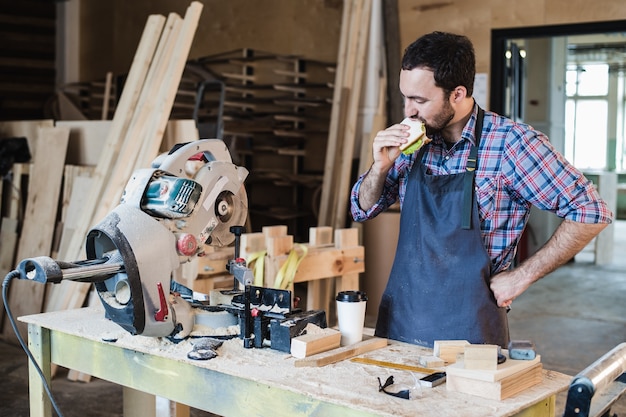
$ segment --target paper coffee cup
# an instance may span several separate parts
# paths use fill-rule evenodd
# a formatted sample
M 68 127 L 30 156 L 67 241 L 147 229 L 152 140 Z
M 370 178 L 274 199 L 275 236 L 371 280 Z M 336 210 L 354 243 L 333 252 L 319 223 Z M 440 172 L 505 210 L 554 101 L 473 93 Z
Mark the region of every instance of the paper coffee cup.
M 341 336 L 340 346 L 347 346 L 362 341 L 366 307 L 367 297 L 365 293 L 360 291 L 341 291 L 336 297 L 337 310 L 339 329 Z

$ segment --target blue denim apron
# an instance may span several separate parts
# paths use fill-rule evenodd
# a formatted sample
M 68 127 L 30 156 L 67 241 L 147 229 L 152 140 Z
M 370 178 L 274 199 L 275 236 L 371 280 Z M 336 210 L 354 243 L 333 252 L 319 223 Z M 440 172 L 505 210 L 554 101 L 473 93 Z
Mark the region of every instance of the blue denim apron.
M 468 160 L 468 170 L 463 173 L 439 176 L 430 175 L 422 162 L 424 147 L 420 152 L 409 174 L 406 192 L 400 219 L 400 231 L 395 258 L 387 286 L 382 296 L 375 333 L 379 336 L 410 343 L 432 347 L 435 340 L 466 340 L 472 343 L 496 344 L 506 348 L 509 340 L 508 323 L 505 309 L 498 307 L 489 285 L 491 274 L 491 262 L 481 236 L 477 204 L 474 197 L 474 177 L 484 112 L 480 108 L 475 133 L 477 146 L 472 146 Z

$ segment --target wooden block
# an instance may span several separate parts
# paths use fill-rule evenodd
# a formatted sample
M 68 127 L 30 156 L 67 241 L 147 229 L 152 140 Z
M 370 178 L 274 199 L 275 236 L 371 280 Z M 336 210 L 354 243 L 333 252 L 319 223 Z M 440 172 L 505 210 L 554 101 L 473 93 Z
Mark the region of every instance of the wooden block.
M 503 363 L 498 365 L 496 370 L 484 370 L 466 369 L 462 361 L 450 365 L 446 368 L 449 375 L 456 375 L 478 380 L 483 380 L 489 382 L 493 382 L 498 381 L 533 367 L 535 364 L 540 363 L 540 355 L 538 355 L 532 360 L 518 360 L 510 359 L 507 350 L 502 350 L 502 354 L 508 359 Z
M 332 244 L 333 234 L 333 228 L 329 226 L 323 226 L 319 227 L 311 227 L 309 230 L 309 246 L 319 246 Z
M 276 225 L 272 226 L 266 226 L 262 227 L 262 232 L 266 239 L 269 238 L 277 237 L 281 236 L 285 236 L 287 235 L 288 227 L 285 225 Z
M 265 235 L 259 231 L 255 233 L 246 233 L 242 234 L 240 242 L 240 256 L 246 260 L 252 255 L 258 252 L 264 251 L 266 250 Z
M 375 337 L 371 337 L 349 346 L 342 347 L 301 359 L 297 359 L 294 364 L 297 367 L 318 367 L 323 366 L 343 360 L 347 359 L 387 346 L 387 339 Z
M 508 376 L 498 381 L 488 381 L 447 373 L 446 389 L 449 391 L 461 392 L 493 400 L 503 400 L 518 394 L 527 389 L 542 382 L 542 363 L 534 363 L 531 367 Z
M 490 370 L 496 370 L 498 365 L 498 352 L 499 348 L 497 345 L 479 344 L 471 344 L 464 347 L 464 357 L 463 361 L 465 369 Z
M 274 257 L 288 254 L 293 249 L 294 239 L 292 235 L 287 235 L 285 236 L 281 236 L 266 238 L 267 250 L 267 256 Z
M 293 338 L 291 342 L 291 355 L 297 358 L 302 358 L 306 357 L 340 347 L 340 341 L 341 335 L 339 331 L 329 328 L 322 329 L 313 325 L 307 325 L 307 334 Z
M 465 346 L 469 345 L 469 342 L 465 340 L 436 340 L 434 342 L 433 355 L 439 357 L 447 363 L 455 363 L 458 355 L 464 353 Z
M 356 228 L 348 228 L 344 229 L 339 229 L 335 230 L 335 247 L 339 248 L 343 248 L 354 247 L 359 245 L 359 230 Z
M 424 356 L 419 356 L 418 361 L 420 365 L 429 368 L 436 368 L 445 366 L 445 361 L 442 359 L 436 356 L 432 355 L 422 355 Z

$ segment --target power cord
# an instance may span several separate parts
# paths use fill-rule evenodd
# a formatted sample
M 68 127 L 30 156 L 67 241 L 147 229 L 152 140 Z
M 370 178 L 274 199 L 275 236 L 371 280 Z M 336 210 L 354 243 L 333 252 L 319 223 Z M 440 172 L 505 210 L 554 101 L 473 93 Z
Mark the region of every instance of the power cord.
M 2 285 L 2 298 L 9 321 L 21 346 L 27 355 L 40 377 L 43 383 L 43 386 L 48 396 L 55 411 L 59 417 L 63 417 L 63 416 L 54 398 L 49 385 L 40 367 L 22 337 L 18 329 L 14 318 L 10 310 L 8 299 L 8 293 L 11 279 L 20 278 L 21 275 L 19 271 L 15 270 L 8 273 L 4 279 Z

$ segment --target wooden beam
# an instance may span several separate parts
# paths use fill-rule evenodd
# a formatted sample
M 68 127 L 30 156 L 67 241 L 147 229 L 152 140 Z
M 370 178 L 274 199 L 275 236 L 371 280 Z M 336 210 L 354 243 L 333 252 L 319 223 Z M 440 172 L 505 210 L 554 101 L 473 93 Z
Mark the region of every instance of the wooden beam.
M 84 248 L 83 250 L 84 239 L 93 222 L 95 212 L 102 199 L 102 194 L 111 175 L 122 144 L 123 139 L 132 119 L 133 111 L 136 107 L 145 79 L 151 61 L 157 46 L 159 38 L 165 22 L 165 17 L 158 15 L 149 16 L 132 63 L 125 85 L 114 115 L 112 124 L 93 176 L 94 182 L 80 217 L 76 231 L 68 245 L 67 258 L 62 260 L 72 261 L 83 258 Z
M 40 128 L 37 143 L 37 153 L 38 157 L 34 160 L 30 175 L 28 195 L 22 228 L 17 251 L 17 259 L 23 259 L 45 255 L 50 255 L 62 180 L 65 158 L 69 136 L 69 128 Z M 15 317 L 42 312 L 45 284 L 24 280 L 14 280 L 9 293 L 9 305 Z M 11 326 L 5 323 L 3 333 L 7 340 L 18 341 Z M 27 332 L 26 325 L 18 322 L 18 329 L 25 339 Z
M 163 136 L 174 102 L 186 64 L 203 8 L 203 4 L 197 1 L 193 1 L 187 9 L 173 52 L 170 57 L 165 75 L 167 82 L 162 85 L 158 97 L 160 104 L 160 111 L 155 121 L 149 125 L 147 140 L 144 141 L 137 164 L 135 168 L 142 168 L 149 167 L 152 161 L 157 155 Z
M 348 346 L 342 347 L 325 352 L 316 354 L 306 358 L 298 359 L 294 362 L 295 367 L 319 367 L 334 363 L 378 349 L 385 347 L 388 343 L 387 339 L 375 337 L 367 338 L 362 341 Z
M 332 203 L 333 182 L 335 181 L 336 154 L 339 148 L 340 139 L 339 134 L 342 115 L 341 108 L 346 102 L 342 99 L 344 95 L 343 84 L 343 76 L 347 58 L 348 40 L 354 0 L 344 0 L 343 4 L 342 19 L 335 78 L 328 140 L 325 159 L 323 183 L 319 213 L 318 226 L 331 226 L 331 208 L 335 206 Z
M 352 171 L 361 97 L 369 37 L 372 0 L 363 0 L 358 20 L 354 22 L 357 26 L 357 31 L 352 52 L 355 56 L 351 59 L 353 66 L 353 70 L 349 70 L 350 78 L 346 81 L 350 86 L 349 105 L 343 132 L 343 145 L 340 152 L 341 156 L 340 170 L 337 174 L 339 179 L 338 188 L 334 191 L 337 198 L 334 209 L 334 221 L 331 225 L 337 229 L 346 227 L 347 210 L 352 178 Z
M 160 109 L 162 105 L 160 101 L 160 86 L 168 82 L 165 78 L 168 60 L 170 59 L 180 30 L 182 19 L 176 13 L 170 13 L 164 26 L 145 77 L 139 97 L 127 130 L 123 134 L 119 153 L 114 163 L 115 168 L 103 186 L 103 190 L 100 197 L 100 204 L 96 207 L 92 221 L 96 222 L 105 217 L 119 202 L 125 186 L 137 165 L 143 143 L 150 139 L 147 135 L 148 125 L 156 123 L 156 119 L 160 117 Z

